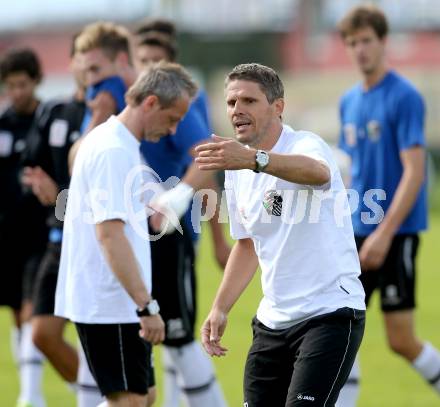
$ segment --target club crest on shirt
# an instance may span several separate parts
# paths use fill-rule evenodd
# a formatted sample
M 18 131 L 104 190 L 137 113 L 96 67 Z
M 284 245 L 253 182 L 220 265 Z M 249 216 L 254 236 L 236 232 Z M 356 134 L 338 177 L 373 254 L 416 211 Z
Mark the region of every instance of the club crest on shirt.
M 2 157 L 6 157 L 10 155 L 11 155 L 12 151 L 13 143 L 13 136 L 11 132 L 7 131 L 0 131 L 0 156 Z
M 372 120 L 367 123 L 367 131 L 369 139 L 373 142 L 375 142 L 379 139 L 381 131 L 380 123 L 379 122 L 375 120 Z
M 348 123 L 344 125 L 344 135 L 346 143 L 348 146 L 353 147 L 356 145 L 356 127 L 353 123 Z
M 61 147 L 65 145 L 67 137 L 68 131 L 68 121 L 61 119 L 55 119 L 52 124 L 50 128 L 49 141 L 49 145 L 55 147 Z
M 27 145 L 25 140 L 20 139 L 16 141 L 14 147 L 14 152 L 16 153 L 20 153 L 24 151 Z
M 263 201 L 263 205 L 266 211 L 269 215 L 280 216 L 281 216 L 283 199 L 281 195 L 275 190 L 268 190 L 264 195 Z

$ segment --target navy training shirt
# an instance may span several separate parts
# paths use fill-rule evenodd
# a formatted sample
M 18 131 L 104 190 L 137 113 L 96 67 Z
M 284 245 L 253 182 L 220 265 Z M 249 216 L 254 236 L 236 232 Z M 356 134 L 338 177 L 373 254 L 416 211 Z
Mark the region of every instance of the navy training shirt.
M 391 203 L 403 173 L 403 168 L 400 156 L 401 152 L 415 146 L 425 146 L 424 126 L 425 114 L 425 107 L 423 99 L 420 94 L 409 81 L 393 71 L 389 71 L 379 83 L 367 91 L 363 89 L 362 84 L 358 84 L 345 93 L 341 100 L 340 107 L 341 132 L 338 146 L 349 154 L 352 160 L 351 175 L 352 182 L 351 187 L 359 193 L 359 206 L 352 216 L 354 232 L 358 236 L 366 236 L 372 233 L 378 225 L 374 219 L 374 203 L 380 205 L 386 213 Z M 412 209 L 398 231 L 398 234 L 415 233 L 427 229 L 427 187 L 425 182 L 421 189 Z M 371 191 L 370 202 L 366 192 L 373 189 L 385 190 L 386 199 Z M 363 202 L 366 196 L 368 202 Z

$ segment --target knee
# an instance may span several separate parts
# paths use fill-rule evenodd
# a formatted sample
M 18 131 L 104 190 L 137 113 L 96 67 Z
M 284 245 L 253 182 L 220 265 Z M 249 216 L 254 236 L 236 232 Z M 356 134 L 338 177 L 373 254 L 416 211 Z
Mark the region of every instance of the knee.
M 44 351 L 50 350 L 56 341 L 54 340 L 54 336 L 49 333 L 48 331 L 37 326 L 34 326 L 32 332 L 32 340 L 35 346 L 39 349 L 44 353 L 46 352 Z
M 147 395 L 131 394 L 130 395 L 128 399 L 128 406 L 133 407 L 144 407 L 149 405 Z
M 147 400 L 147 407 L 149 407 L 153 405 L 155 403 L 157 395 L 156 388 L 157 387 L 150 387 L 148 391 Z

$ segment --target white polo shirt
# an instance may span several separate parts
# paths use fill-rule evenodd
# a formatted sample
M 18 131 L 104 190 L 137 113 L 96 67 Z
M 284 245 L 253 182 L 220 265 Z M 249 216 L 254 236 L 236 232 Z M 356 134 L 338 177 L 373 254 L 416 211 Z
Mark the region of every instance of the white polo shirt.
M 230 222 L 231 235 L 235 239 L 252 238 L 262 272 L 261 278 L 263 294 L 256 316 L 266 326 L 273 329 L 284 329 L 315 316 L 334 311 L 342 307 L 350 307 L 361 310 L 365 309 L 364 290 L 358 278 L 360 266 L 354 238 L 346 192 L 330 149 L 325 142 L 313 133 L 302 131 L 295 131 L 284 124 L 279 140 L 271 151 L 280 154 L 300 154 L 322 161 L 330 168 L 332 182 L 323 187 L 318 187 L 295 184 L 265 173 L 256 173 L 250 170 L 226 171 L 225 186 Z
M 96 324 L 103 323 L 134 323 L 140 321 L 135 312 L 136 305 L 109 267 L 96 236 L 96 225 L 107 220 L 120 219 L 125 223 L 124 231 L 136 258 L 143 281 L 151 293 L 151 267 L 150 244 L 145 235 L 148 231 L 144 204 L 140 195 L 136 194 L 142 186 L 142 173 L 133 169 L 141 166 L 139 142 L 119 120 L 114 116 L 88 134 L 80 146 L 73 169 L 64 224 L 61 258 L 56 293 L 55 314 L 75 322 Z

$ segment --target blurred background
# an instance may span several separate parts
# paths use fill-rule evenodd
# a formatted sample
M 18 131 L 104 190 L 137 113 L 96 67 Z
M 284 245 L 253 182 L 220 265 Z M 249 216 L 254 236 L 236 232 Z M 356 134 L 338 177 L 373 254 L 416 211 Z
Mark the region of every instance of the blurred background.
M 294 128 L 311 130 L 331 143 L 336 142 L 338 135 L 338 100 L 342 93 L 360 78 L 347 57 L 335 27 L 340 18 L 354 5 L 363 2 L 352 0 L 66 0 L 0 0 L 0 54 L 9 47 L 29 46 L 37 52 L 43 64 L 45 76 L 38 92 L 43 100 L 71 94 L 74 85 L 68 69 L 71 37 L 86 24 L 98 20 L 108 20 L 120 23 L 132 30 L 145 17 L 165 17 L 174 21 L 178 27 L 179 61 L 193 71 L 210 97 L 212 117 L 215 131 L 222 136 L 232 135 L 226 116 L 223 95 L 223 77 L 234 65 L 247 62 L 257 62 L 271 66 L 280 72 L 286 88 L 286 108 L 284 120 Z M 413 81 L 425 98 L 427 107 L 427 123 L 426 132 L 431 159 L 430 168 L 440 168 L 440 9 L 438 0 L 376 0 L 388 16 L 391 28 L 388 44 L 388 58 L 390 65 Z M 365 378 L 362 384 L 361 406 L 427 407 L 440 405 L 432 390 L 387 349 L 378 311 L 369 316 L 368 330 L 362 350 L 361 361 Z M 419 310 L 419 333 L 430 338 L 436 346 L 440 346 L 438 288 L 440 284 L 438 273 L 440 238 L 440 189 L 435 182 L 435 170 L 431 170 L 431 207 L 432 229 L 424 238 L 424 245 L 420 257 Z M 256 308 L 259 295 L 258 280 L 241 301 L 233 318 L 227 339 L 233 350 L 229 358 L 217 362 L 218 374 L 231 406 L 241 405 L 241 377 L 244 359 L 250 339 L 250 319 Z M 2 310 L 0 314 L 0 392 L 0 407 L 9 407 L 6 396 L 17 385 L 7 346 L 8 315 Z M 217 268 L 209 254 L 212 248 L 204 244 L 200 261 L 200 311 L 199 321 L 205 317 L 221 275 L 207 278 L 205 272 Z M 60 380 L 50 371 L 48 389 L 55 401 L 50 406 L 73 406 L 73 396 L 64 389 Z M 0 89 L 0 106 L 6 102 Z

